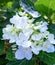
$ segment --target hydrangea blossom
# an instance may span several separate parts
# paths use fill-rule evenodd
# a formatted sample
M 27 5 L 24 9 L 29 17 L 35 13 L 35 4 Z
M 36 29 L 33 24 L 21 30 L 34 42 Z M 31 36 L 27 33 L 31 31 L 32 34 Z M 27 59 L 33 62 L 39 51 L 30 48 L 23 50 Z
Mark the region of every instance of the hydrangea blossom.
M 15 42 L 18 47 L 17 51 L 15 53 L 15 58 L 19 60 L 21 60 L 25 58 L 28 60 L 30 60 L 32 58 L 32 54 L 34 54 L 38 55 L 41 50 L 47 52 L 47 53 L 54 52 L 55 50 L 54 45 L 55 43 L 54 34 L 50 33 L 48 30 L 48 23 L 46 22 L 40 21 L 42 22 L 36 22 L 35 24 L 31 23 L 35 20 L 33 19 L 34 18 L 30 19 L 26 16 L 22 15 L 20 17 L 18 14 L 14 15 L 11 19 L 10 17 L 10 21 L 11 25 L 9 24 L 5 26 L 7 27 L 3 28 L 3 36 L 2 36 L 5 41 L 6 39 L 9 40 L 9 43 L 14 43 Z
M 51 43 L 50 41 L 46 40 L 43 45 L 43 51 L 45 51 L 49 53 L 52 52 L 54 52 L 54 47 Z
M 4 38 L 2 39 L 6 39 L 9 40 L 9 43 L 14 43 L 15 42 L 18 35 L 17 33 L 19 33 L 19 31 L 15 26 L 11 25 L 8 24 L 5 29 L 4 27 L 3 29 L 3 33 L 4 33 L 2 37 Z
M 33 10 L 33 7 L 27 7 L 27 5 L 26 4 L 21 1 L 23 0 L 20 0 L 20 5 L 24 10 L 26 12 L 32 16 L 34 18 L 36 18 L 40 16 L 40 15 L 37 11 Z
M 32 57 L 32 52 L 30 47 L 26 48 L 22 47 L 19 46 L 18 50 L 16 51 L 15 56 L 18 60 L 21 60 L 25 58 L 28 60 L 30 60 Z
M 41 20 L 40 24 L 38 21 L 37 26 L 34 26 L 34 29 L 39 29 L 40 32 L 43 32 L 49 29 L 48 28 L 47 26 L 49 24 L 46 22 L 42 22 Z M 38 24 L 39 24 L 39 25 L 38 26 Z
M 27 35 L 26 37 L 23 33 L 20 33 L 19 36 L 16 41 L 16 44 L 23 47 L 27 47 L 26 48 L 31 46 L 31 41 L 27 39 L 29 39 Z

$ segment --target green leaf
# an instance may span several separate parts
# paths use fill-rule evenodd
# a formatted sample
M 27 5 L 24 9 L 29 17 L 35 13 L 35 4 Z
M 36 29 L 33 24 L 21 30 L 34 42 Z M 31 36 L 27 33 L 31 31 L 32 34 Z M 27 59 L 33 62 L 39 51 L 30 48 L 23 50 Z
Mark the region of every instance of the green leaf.
M 50 33 L 55 34 L 55 24 L 52 24 L 48 26 L 49 28 Z
M 6 54 L 6 59 L 10 60 L 8 61 L 12 61 L 16 60 L 15 57 L 14 52 L 13 54 L 12 48 L 9 48 Z
M 17 8 L 18 10 L 20 6 L 19 1 L 20 0 L 13 0 L 13 8 L 16 12 Z
M 34 59 L 29 60 L 29 61 L 25 59 L 18 61 L 17 60 L 12 62 L 9 62 L 5 65 L 34 65 L 35 61 Z
M 32 22 L 34 23 L 38 22 L 45 21 L 43 17 L 41 16 L 37 18 Z
M 42 61 L 49 65 L 54 65 L 55 63 L 55 52 L 53 53 L 49 53 L 41 52 L 38 56 Z
M 55 12 L 55 0 L 37 0 L 34 4 L 36 10 L 37 10 L 42 14 L 49 16 L 51 15 L 54 10 Z
M 0 28 L 0 40 L 2 37 L 2 28 Z
M 27 5 L 27 7 L 33 6 L 33 2 L 30 0 L 19 0 L 21 1 Z
M 4 41 L 1 41 L 0 39 L 0 55 L 2 55 L 3 54 L 5 49 L 5 45 Z
M 2 3 L 6 3 L 12 0 L 0 0 L 0 6 Z

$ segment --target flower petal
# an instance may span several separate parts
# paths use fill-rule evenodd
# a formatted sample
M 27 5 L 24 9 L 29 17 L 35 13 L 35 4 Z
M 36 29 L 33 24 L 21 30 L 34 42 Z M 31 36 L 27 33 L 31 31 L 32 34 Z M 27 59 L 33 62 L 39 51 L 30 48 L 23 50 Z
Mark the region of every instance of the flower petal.
M 30 60 L 32 57 L 32 53 L 30 48 L 29 47 L 26 51 L 25 49 L 25 56 L 27 60 Z
M 36 49 L 38 48 L 32 47 L 32 52 L 37 55 L 39 54 L 39 50 Z
M 49 53 L 50 52 L 54 52 L 54 48 L 55 50 L 54 45 L 52 45 L 49 41 L 45 41 L 43 45 L 43 51 L 45 51 Z
M 30 41 L 26 41 L 21 45 L 26 48 L 31 46 L 31 42 Z
M 22 49 L 18 49 L 15 53 L 15 58 L 19 60 L 21 60 L 25 58 L 24 53 Z

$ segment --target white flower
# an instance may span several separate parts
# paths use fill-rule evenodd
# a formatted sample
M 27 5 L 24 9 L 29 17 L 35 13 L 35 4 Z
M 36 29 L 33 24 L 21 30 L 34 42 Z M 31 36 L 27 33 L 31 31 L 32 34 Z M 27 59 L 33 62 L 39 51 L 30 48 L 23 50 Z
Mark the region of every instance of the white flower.
M 10 33 L 10 36 L 8 40 L 9 40 L 9 43 L 15 43 L 16 41 L 17 35 L 11 35 Z
M 39 27 L 40 32 L 44 32 L 48 30 L 48 26 L 47 28 L 48 23 L 47 22 L 43 22 L 40 27 L 40 29 Z
M 19 22 L 20 16 L 19 18 L 18 14 L 17 14 L 11 18 L 10 19 L 10 23 L 15 24 Z
M 15 56 L 16 59 L 21 60 L 25 58 L 28 60 L 30 60 L 32 57 L 32 53 L 31 48 L 27 48 L 19 47 L 20 48 L 16 51 Z
M 54 34 L 49 34 L 48 37 L 49 42 L 50 40 L 50 43 L 55 44 Z
M 26 12 L 32 16 L 34 18 L 36 18 L 40 16 L 40 13 L 39 15 L 38 11 L 33 10 L 32 7 L 27 7 L 27 5 L 21 1 L 20 2 L 20 7 L 21 5 L 25 12 Z
M 25 58 L 28 60 L 30 60 L 32 57 L 32 52 L 37 55 L 38 55 L 40 51 L 44 51 L 50 53 L 50 52 L 54 52 L 55 50 L 54 46 L 55 42 L 55 38 L 53 34 L 51 34 L 48 30 L 47 32 L 48 28 L 47 25 L 49 24 L 46 22 L 40 21 L 42 22 L 35 22 L 37 23 L 33 24 L 34 19 L 30 19 L 26 16 L 24 15 L 22 15 L 26 13 L 23 13 L 20 17 L 18 14 L 17 14 L 11 18 L 10 19 L 10 23 L 13 25 L 9 25 L 9 24 L 5 26 L 7 27 L 3 28 L 3 36 L 2 36 L 5 41 L 6 39 L 9 40 L 9 43 L 16 43 L 16 44 L 18 47 L 18 49 L 15 53 L 15 58 L 19 60 L 21 60 Z M 37 17 L 38 13 L 38 12 L 32 10 L 30 13 L 28 10 L 29 14 L 30 14 L 34 17 Z
M 18 28 L 17 30 L 16 27 L 12 25 L 7 25 L 6 28 L 3 28 L 3 37 L 2 35 L 3 39 L 7 40 L 5 39 L 9 40 L 9 43 L 14 43 L 15 42 L 19 32 Z
M 48 52 L 48 53 L 53 52 L 54 52 L 55 48 L 54 49 L 54 45 L 52 45 L 48 40 L 46 41 L 45 41 L 43 45 L 43 49 L 41 50 Z
M 26 36 L 24 35 L 26 34 L 20 33 L 18 39 L 17 37 L 16 43 L 17 45 L 27 48 L 25 47 L 30 47 L 31 45 L 31 41 L 27 40 L 30 39 Z
M 41 31 L 39 32 L 44 32 L 48 30 L 48 26 L 47 28 L 48 23 L 46 22 L 41 21 L 39 24 L 39 22 L 35 23 L 38 25 L 35 26 L 34 24 L 34 29 L 37 30 Z
M 9 39 L 10 33 L 10 31 L 13 26 L 14 25 L 8 25 L 10 24 L 6 25 L 6 28 L 3 28 L 3 37 L 2 35 L 3 39 Z
M 11 18 L 10 17 L 10 21 L 13 25 L 14 24 L 19 27 L 24 26 L 27 24 L 28 20 L 29 19 L 25 16 L 21 17 L 17 15 L 19 14 L 16 14 L 16 15 Z
M 42 50 L 42 49 L 41 45 L 36 45 L 39 43 L 35 42 L 33 44 L 32 42 L 31 48 L 33 53 L 37 55 L 38 55 L 40 50 Z
M 33 19 L 29 20 L 28 17 L 24 16 L 20 17 L 20 15 L 19 17 L 17 13 L 16 15 L 11 18 L 10 17 L 10 21 L 12 24 L 16 24 L 15 25 L 18 29 L 22 29 L 23 30 L 30 29 L 32 25 L 29 24 L 29 22 L 33 21 Z M 25 28 L 25 29 L 24 29 L 24 28 Z
M 49 24 L 47 22 L 43 22 L 42 25 L 43 26 L 47 26 Z
M 41 31 L 39 32 L 43 32 L 47 31 L 48 27 L 47 26 L 43 26 L 45 27 L 41 27 L 39 30 Z
M 18 28 L 24 29 L 24 27 L 26 27 L 28 23 L 26 22 L 28 22 L 27 17 L 20 17 L 19 21 L 14 25 Z
M 36 18 L 40 16 L 40 15 L 37 11 L 31 10 L 33 11 L 26 11 L 31 15 L 32 15 L 33 18 Z
M 31 38 L 31 39 L 35 41 L 36 39 L 37 41 L 40 40 L 42 38 L 42 34 L 33 34 Z
M 10 43 L 16 42 L 17 43 L 19 42 L 17 40 L 19 39 L 18 36 L 21 30 L 21 33 L 25 34 L 23 35 L 24 37 L 29 39 L 31 34 L 33 33 L 31 22 L 30 25 L 28 22 L 32 21 L 30 20 L 26 17 L 22 16 L 24 17 L 17 16 L 19 15 L 17 14 L 11 18 L 10 21 L 12 24 L 15 24 L 13 25 L 7 25 L 6 28 L 3 29 L 3 34 L 4 32 L 3 37 L 3 39 L 8 39 Z M 25 39 L 26 42 L 24 43 L 30 44 L 31 42 L 30 41 Z M 24 45 L 23 44 L 23 46 L 24 46 Z
M 46 31 L 42 33 L 42 37 L 45 38 L 47 38 L 50 33 L 48 32 L 50 31 Z
M 26 26 L 25 29 L 22 30 L 22 31 L 26 37 L 30 38 L 31 35 L 34 31 L 30 26 Z

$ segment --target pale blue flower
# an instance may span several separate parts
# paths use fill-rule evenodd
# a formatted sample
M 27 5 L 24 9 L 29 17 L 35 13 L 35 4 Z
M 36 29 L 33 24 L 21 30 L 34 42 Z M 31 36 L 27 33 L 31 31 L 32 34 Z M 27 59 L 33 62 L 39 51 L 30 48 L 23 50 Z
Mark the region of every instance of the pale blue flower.
M 17 45 L 27 48 L 25 47 L 30 47 L 31 45 L 31 41 L 27 39 L 30 39 L 22 33 L 20 33 L 18 38 L 16 39 L 16 43 Z
M 48 40 L 46 41 L 45 41 L 43 45 L 43 49 L 41 50 L 48 52 L 48 53 L 53 52 L 54 52 L 55 48 L 54 49 L 54 45 L 52 45 Z
M 31 48 L 27 48 L 19 47 L 20 48 L 16 51 L 15 56 L 16 59 L 21 60 L 25 58 L 28 60 L 30 60 L 32 57 L 32 53 Z
M 32 40 L 37 41 L 41 39 L 42 38 L 42 34 L 33 34 L 31 38 Z

